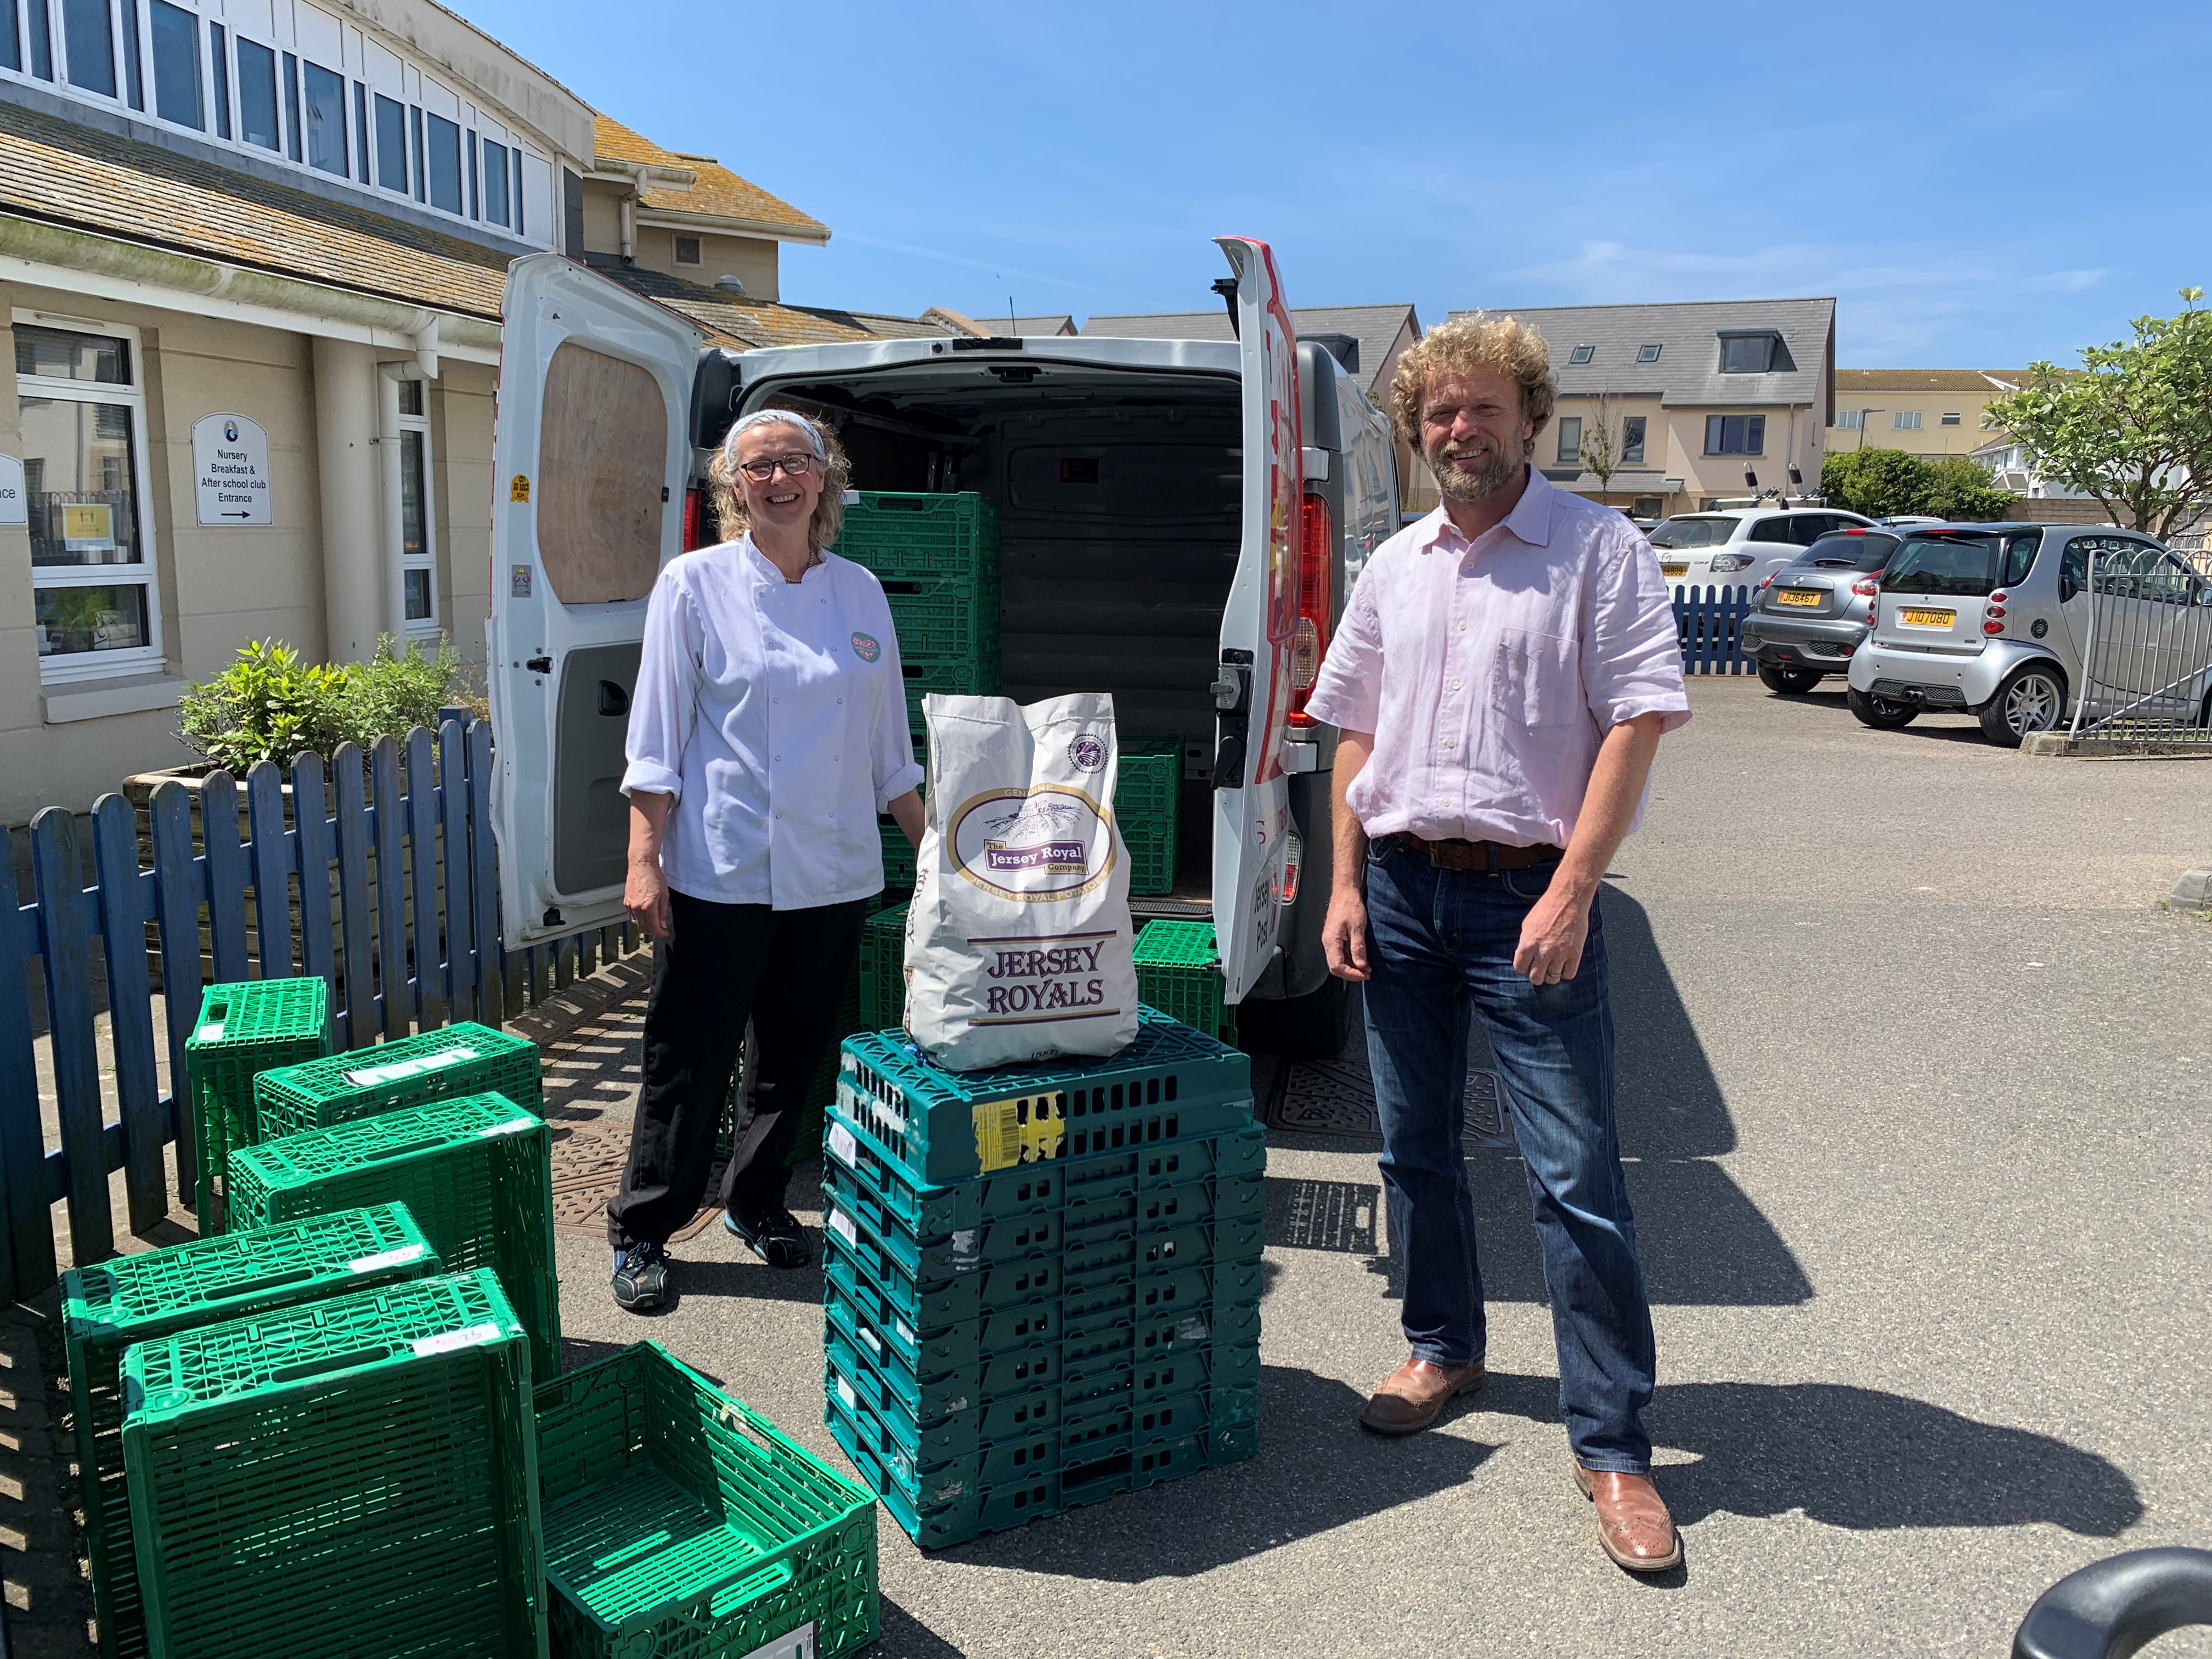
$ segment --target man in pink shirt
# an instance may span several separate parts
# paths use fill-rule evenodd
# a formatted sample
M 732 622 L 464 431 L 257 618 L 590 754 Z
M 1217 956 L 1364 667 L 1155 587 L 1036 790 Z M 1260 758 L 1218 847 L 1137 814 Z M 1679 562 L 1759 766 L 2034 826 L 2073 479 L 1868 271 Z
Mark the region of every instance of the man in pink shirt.
M 1372 1395 L 1360 1420 L 1377 1433 L 1413 1433 L 1484 1381 L 1486 1322 L 1462 1132 L 1469 1015 L 1479 1017 L 1496 1055 L 1529 1183 L 1553 1316 L 1562 1403 L 1577 1485 L 1595 1504 L 1601 1546 L 1625 1569 L 1660 1572 L 1680 1562 L 1680 1538 L 1650 1477 L 1650 1443 L 1640 1420 L 1655 1384 L 1654 1336 L 1615 1134 L 1611 1024 L 1602 928 L 1595 901 L 1609 859 L 1638 820 L 1659 737 L 1689 719 L 1675 622 L 1655 554 L 1620 513 L 1556 489 L 1527 463 L 1557 395 L 1544 340 L 1510 317 L 1449 322 L 1404 354 L 1392 386 L 1393 421 L 1440 480 L 1443 507 L 1379 547 L 1361 574 L 1307 708 L 1340 731 L 1334 766 L 1334 881 L 1323 938 L 1332 971 L 1364 985 L 1393 1244 L 1407 1271 L 1401 1319 L 1412 1355 Z

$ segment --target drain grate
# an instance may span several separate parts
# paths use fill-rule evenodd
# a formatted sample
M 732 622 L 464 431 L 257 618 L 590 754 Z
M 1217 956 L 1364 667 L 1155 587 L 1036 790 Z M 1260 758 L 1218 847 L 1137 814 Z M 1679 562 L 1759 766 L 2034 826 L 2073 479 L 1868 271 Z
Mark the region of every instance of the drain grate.
M 1272 1178 L 1267 1180 L 1267 1243 L 1269 1246 L 1371 1255 L 1377 1253 L 1377 1221 L 1382 1190 L 1373 1184 L 1321 1180 Z
M 631 1126 L 628 1121 L 554 1124 L 552 1152 L 552 1207 L 556 1231 L 604 1237 L 606 1225 L 605 1204 L 617 1191 L 627 1159 Z M 723 1163 L 718 1159 L 708 1182 L 708 1205 L 673 1236 L 676 1242 L 695 1237 L 717 1215 L 712 1195 L 718 1192 Z
M 1380 1145 L 1382 1138 L 1370 1075 L 1364 1065 L 1345 1060 L 1302 1062 L 1290 1067 L 1264 1117 L 1269 1127 L 1286 1132 Z M 1463 1146 L 1468 1150 L 1511 1146 L 1501 1088 L 1494 1071 L 1470 1070 L 1464 1096 Z

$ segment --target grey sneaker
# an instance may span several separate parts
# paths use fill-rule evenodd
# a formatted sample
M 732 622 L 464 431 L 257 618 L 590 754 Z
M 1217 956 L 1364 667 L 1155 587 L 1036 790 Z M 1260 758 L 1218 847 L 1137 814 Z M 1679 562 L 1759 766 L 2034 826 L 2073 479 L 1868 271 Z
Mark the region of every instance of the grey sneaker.
M 668 1304 L 671 1290 L 670 1276 L 672 1265 L 662 1243 L 636 1243 L 617 1254 L 611 1287 L 615 1302 L 626 1311 L 643 1314 L 659 1310 Z
M 805 1267 L 811 1260 L 811 1250 L 802 1227 L 788 1212 L 779 1206 L 756 1221 L 747 1221 L 734 1210 L 726 1210 L 724 1219 L 725 1227 L 771 1267 L 793 1269 Z

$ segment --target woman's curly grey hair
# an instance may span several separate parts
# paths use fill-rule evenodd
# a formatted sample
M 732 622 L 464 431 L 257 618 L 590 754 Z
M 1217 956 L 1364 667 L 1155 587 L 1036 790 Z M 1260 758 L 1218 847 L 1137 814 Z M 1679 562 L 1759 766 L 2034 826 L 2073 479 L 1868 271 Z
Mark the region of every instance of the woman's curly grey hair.
M 770 423 L 787 425 L 799 434 L 803 447 L 823 459 L 822 491 L 808 525 L 810 550 L 816 553 L 834 544 L 842 526 L 844 492 L 850 487 L 850 461 L 829 426 L 794 410 L 778 408 L 757 412 L 732 425 L 708 469 L 711 499 L 722 538 L 734 541 L 751 527 L 738 471 L 736 443 L 741 430 Z M 761 417 L 773 415 L 774 422 Z

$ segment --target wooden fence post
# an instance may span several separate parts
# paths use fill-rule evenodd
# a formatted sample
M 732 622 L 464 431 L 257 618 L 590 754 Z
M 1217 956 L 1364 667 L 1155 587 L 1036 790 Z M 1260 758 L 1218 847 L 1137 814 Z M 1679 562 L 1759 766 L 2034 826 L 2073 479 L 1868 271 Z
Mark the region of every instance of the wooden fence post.
M 490 823 L 489 799 L 494 775 L 489 722 L 474 720 L 467 728 L 467 784 L 471 885 L 474 895 L 475 981 L 478 988 L 479 1018 L 488 1024 L 502 1025 L 507 1013 L 521 1012 L 507 1005 L 495 843 Z
M 406 800 L 413 927 L 411 937 L 416 1030 L 434 1030 L 447 1024 L 448 1003 L 441 972 L 444 958 L 439 915 L 437 814 L 431 734 L 426 728 L 411 729 L 406 742 Z
M 143 1233 L 168 1213 L 164 1123 L 151 1023 L 150 985 L 147 967 L 146 928 L 153 915 L 151 879 L 142 875 L 138 862 L 135 810 L 124 796 L 113 793 L 100 799 L 93 813 L 100 925 L 106 969 L 109 1032 L 114 1062 L 115 1088 L 123 1145 L 125 1199 L 131 1231 Z
M 404 1036 L 410 1029 L 411 1015 L 406 936 L 403 842 L 405 827 L 402 801 L 399 744 L 388 734 L 378 738 L 371 749 L 371 809 L 374 820 L 376 905 L 376 982 L 382 1035 L 388 1039 Z M 365 1046 L 376 1033 L 376 1021 L 358 1028 L 355 1047 Z
M 161 962 L 175 1125 L 177 1180 L 180 1197 L 197 1192 L 198 1146 L 185 1044 L 197 1024 L 202 990 L 202 956 L 198 931 L 204 875 L 191 849 L 191 794 L 174 780 L 156 785 L 149 802 L 155 915 L 160 933 Z
M 39 1098 L 35 1087 L 0 1088 L 0 1203 L 4 1203 L 4 1233 L 0 1239 L 0 1289 L 12 1300 L 24 1299 L 55 1281 L 57 1267 Z M 13 844 L 8 831 L 0 827 L 0 1074 L 28 1080 L 37 1075 L 33 1024 L 27 994 L 29 962 L 39 951 L 37 910 L 20 904 L 15 877 Z
M 94 997 L 88 963 L 91 930 L 80 866 L 75 818 L 64 807 L 49 806 L 33 817 L 31 836 L 48 1011 L 51 1048 L 65 1176 L 71 1255 L 78 1265 L 94 1264 L 115 1254 L 102 1133 L 103 1118 L 94 1034 Z
M 331 760 L 338 882 L 343 995 L 337 1022 L 337 1040 L 342 1051 L 365 1046 L 378 1034 L 370 924 L 372 895 L 368 855 L 372 836 L 365 787 L 366 759 L 356 744 L 341 744 Z

